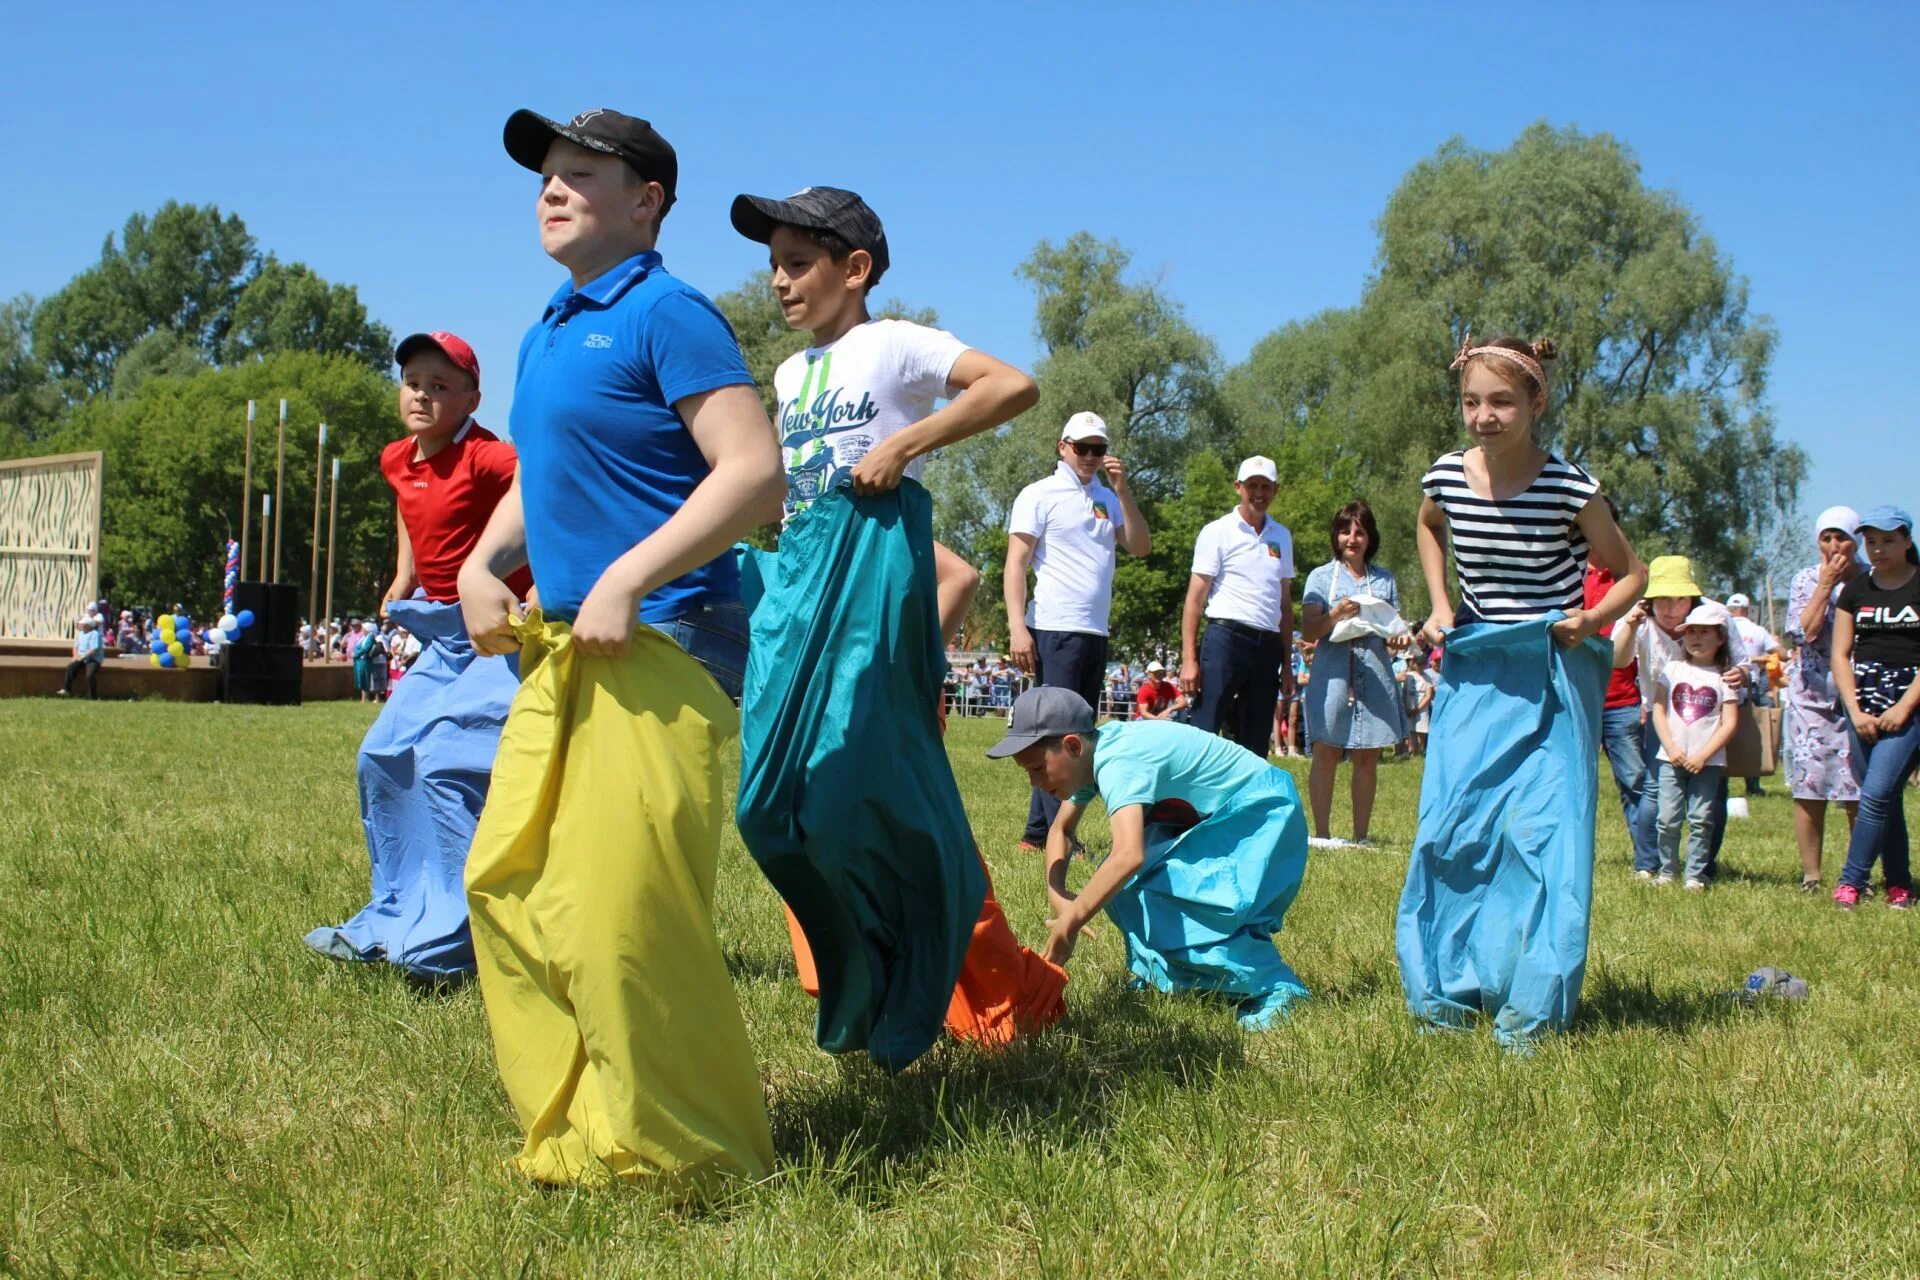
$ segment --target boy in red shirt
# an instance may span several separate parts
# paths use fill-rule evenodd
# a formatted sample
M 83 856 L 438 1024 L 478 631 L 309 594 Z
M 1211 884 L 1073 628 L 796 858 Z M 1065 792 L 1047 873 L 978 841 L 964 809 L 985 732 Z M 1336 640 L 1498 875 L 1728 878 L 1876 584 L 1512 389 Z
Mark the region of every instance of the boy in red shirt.
M 307 945 L 336 959 L 360 961 L 386 960 L 416 979 L 437 983 L 462 980 L 475 970 L 462 877 L 468 848 L 488 788 L 493 758 L 518 680 L 511 657 L 479 657 L 468 640 L 459 605 L 457 574 L 514 478 L 516 452 L 471 417 L 480 400 L 478 360 L 469 344 L 449 332 L 412 334 L 399 345 L 399 413 L 408 435 L 383 449 L 380 469 L 395 492 L 399 531 L 396 573 L 380 612 L 420 640 L 421 654 L 364 739 L 358 759 L 360 801 L 372 866 L 372 901 L 350 921 L 307 934 Z M 507 581 L 520 599 L 531 593 L 531 576 L 523 569 Z

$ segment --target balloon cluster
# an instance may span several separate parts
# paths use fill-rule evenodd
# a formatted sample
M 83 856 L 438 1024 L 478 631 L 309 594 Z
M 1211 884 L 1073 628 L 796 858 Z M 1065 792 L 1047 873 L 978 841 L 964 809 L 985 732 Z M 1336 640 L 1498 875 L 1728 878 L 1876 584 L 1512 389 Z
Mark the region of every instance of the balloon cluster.
M 163 668 L 187 667 L 191 665 L 189 646 L 191 634 L 191 619 L 186 615 L 161 614 L 157 617 L 155 631 L 150 643 L 150 661 L 153 666 Z
M 156 620 L 155 634 L 150 642 L 150 664 L 158 668 L 173 669 L 191 666 L 190 644 L 192 622 L 187 614 L 160 614 Z M 209 639 L 218 639 L 221 643 L 230 644 L 238 640 L 245 631 L 256 623 L 253 611 L 244 609 L 237 614 L 227 613 L 206 633 Z

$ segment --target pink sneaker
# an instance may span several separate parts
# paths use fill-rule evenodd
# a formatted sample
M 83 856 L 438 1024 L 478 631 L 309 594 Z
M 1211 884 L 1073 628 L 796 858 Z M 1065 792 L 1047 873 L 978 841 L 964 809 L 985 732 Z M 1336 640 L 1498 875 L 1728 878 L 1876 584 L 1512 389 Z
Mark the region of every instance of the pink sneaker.
M 1842 883 L 1835 888 L 1833 899 L 1837 908 L 1844 910 L 1851 910 L 1856 907 L 1861 897 L 1860 890 L 1853 885 Z
M 1901 910 L 1909 910 L 1912 904 L 1912 891 L 1906 887 L 1889 886 L 1886 891 L 1886 904 L 1890 909 Z

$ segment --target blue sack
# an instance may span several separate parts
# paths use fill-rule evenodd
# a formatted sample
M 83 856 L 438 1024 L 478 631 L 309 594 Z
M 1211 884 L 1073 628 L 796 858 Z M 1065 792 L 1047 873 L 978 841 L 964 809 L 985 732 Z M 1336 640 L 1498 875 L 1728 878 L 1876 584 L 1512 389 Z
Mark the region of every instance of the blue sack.
M 864 1047 L 876 1063 L 893 1071 L 907 1066 L 938 1040 L 988 886 L 936 719 L 946 664 L 938 622 L 929 495 L 919 484 L 905 479 L 895 492 L 857 497 L 844 487 L 831 490 L 787 525 L 777 553 L 741 552 L 742 596 L 753 615 L 742 700 L 742 762 L 736 821 L 748 850 L 798 920 L 813 955 L 820 985 L 816 1041 L 834 1054 Z
M 1104 910 L 1123 934 L 1129 969 L 1140 981 L 1163 992 L 1200 991 L 1231 999 L 1244 1029 L 1266 1030 L 1308 991 L 1274 945 L 1286 912 L 1302 886 L 1308 854 L 1306 821 L 1292 777 L 1238 745 L 1184 725 L 1137 721 L 1104 726 L 1096 750 L 1096 778 L 1110 786 L 1101 764 L 1123 752 L 1135 777 L 1146 767 L 1158 774 L 1144 820 L 1144 860 L 1140 871 L 1116 892 Z M 1108 797 L 1109 810 L 1146 800 L 1146 791 Z
M 1409 1010 L 1431 1023 L 1458 1028 L 1479 1013 L 1491 1013 L 1499 1041 L 1518 1047 L 1543 1032 L 1565 1030 L 1574 1018 L 1584 974 L 1590 922 L 1600 720 L 1612 654 L 1607 643 L 1593 638 L 1570 650 L 1555 642 L 1548 629 L 1564 615 L 1557 612 L 1527 623 L 1463 625 L 1448 638 L 1433 713 L 1416 839 L 1398 912 L 1396 944 Z
M 519 682 L 512 657 L 479 657 L 471 647 L 457 603 L 434 603 L 418 598 L 391 603 L 388 615 L 422 641 L 422 653 L 401 680 L 363 741 L 357 761 L 361 812 L 373 868 L 371 903 L 342 926 L 317 928 L 304 939 L 311 948 L 340 960 L 386 960 L 424 981 L 446 981 L 475 971 L 463 877 L 467 854 L 486 796 L 501 731 Z

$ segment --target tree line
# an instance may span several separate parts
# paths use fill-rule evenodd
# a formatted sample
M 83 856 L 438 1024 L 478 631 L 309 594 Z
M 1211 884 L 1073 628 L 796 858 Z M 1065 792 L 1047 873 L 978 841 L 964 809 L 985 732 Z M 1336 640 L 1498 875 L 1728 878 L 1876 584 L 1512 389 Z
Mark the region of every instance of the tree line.
M 1406 174 L 1378 219 L 1375 265 L 1355 305 L 1284 323 L 1233 365 L 1158 282 L 1133 278 L 1128 250 L 1084 231 L 1036 247 L 1017 272 L 1034 290 L 1040 405 L 1008 426 L 945 451 L 928 465 L 938 536 L 987 572 L 969 638 L 993 643 L 1006 635 L 998 588 L 1006 512 L 1019 488 L 1049 471 L 1060 423 L 1082 408 L 1105 417 L 1156 535 L 1150 557 L 1121 557 L 1114 593 L 1114 640 L 1122 652 L 1175 642 L 1191 547 L 1200 527 L 1232 505 L 1231 466 L 1251 452 L 1275 457 L 1283 483 L 1273 511 L 1294 533 L 1301 575 L 1325 557 L 1330 514 L 1356 495 L 1372 503 L 1410 617 L 1426 609 L 1412 536 L 1420 476 L 1434 457 L 1464 443 L 1448 362 L 1466 333 L 1554 337 L 1560 351 L 1542 444 L 1596 474 L 1618 505 L 1639 554 L 1688 553 L 1708 579 L 1753 587 L 1793 510 L 1807 459 L 1778 440 L 1765 393 L 1777 332 L 1748 306 L 1748 285 L 1676 194 L 1647 188 L 1631 151 L 1612 136 L 1534 124 L 1504 151 L 1482 151 L 1452 139 Z M 285 544 L 308 547 L 314 423 L 324 418 L 343 467 L 336 597 L 363 608 L 383 589 L 392 561 L 392 506 L 374 461 L 394 433 L 389 331 L 369 319 L 354 290 L 261 251 L 236 215 L 171 203 L 151 217 L 136 214 L 91 267 L 50 298 L 0 305 L 0 455 L 107 449 L 105 573 L 110 590 L 133 599 L 217 594 L 217 551 L 237 508 L 244 400 L 288 398 L 297 429 L 289 443 Z M 761 272 L 717 297 L 766 396 L 779 361 L 806 344 L 786 327 Z M 937 324 L 935 312 L 895 299 L 878 311 Z M 281 576 L 304 587 L 305 555 Z

